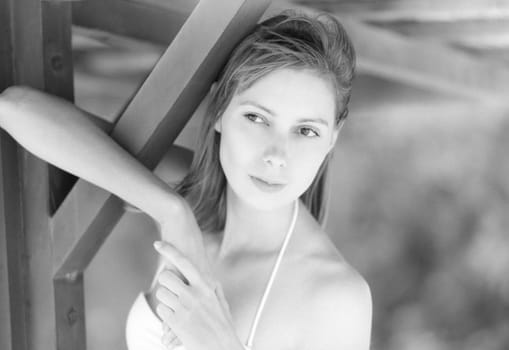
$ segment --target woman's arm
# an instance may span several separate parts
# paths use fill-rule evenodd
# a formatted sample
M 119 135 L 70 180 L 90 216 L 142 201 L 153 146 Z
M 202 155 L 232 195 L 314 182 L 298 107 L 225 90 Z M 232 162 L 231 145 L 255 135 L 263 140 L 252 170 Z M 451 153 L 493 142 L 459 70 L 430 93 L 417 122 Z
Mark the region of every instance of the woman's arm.
M 150 171 L 89 120 L 87 113 L 66 101 L 30 88 L 22 87 L 10 87 L 0 95 L 0 126 L 27 150 L 40 158 L 113 193 L 151 216 L 160 226 L 164 239 L 176 245 L 200 267 L 205 265 L 205 257 L 201 233 L 191 210 L 184 199 Z
M 42 159 L 60 168 L 99 186 L 111 192 L 144 211 L 159 223 L 163 223 L 167 218 L 172 206 L 178 202 L 179 197 L 163 182 L 90 121 L 86 113 L 67 101 L 30 88 L 22 87 L 10 87 L 0 95 L 0 126 L 27 150 Z

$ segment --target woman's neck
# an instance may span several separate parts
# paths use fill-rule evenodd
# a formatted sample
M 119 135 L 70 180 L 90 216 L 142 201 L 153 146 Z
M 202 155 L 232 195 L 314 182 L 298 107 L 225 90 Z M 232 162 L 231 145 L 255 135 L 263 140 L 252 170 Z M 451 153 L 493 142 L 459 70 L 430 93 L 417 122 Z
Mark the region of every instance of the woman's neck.
M 225 227 L 223 232 L 221 245 L 219 251 L 219 258 L 223 258 L 229 254 L 241 251 L 251 251 L 266 252 L 275 251 L 279 249 L 289 228 L 293 214 L 294 206 L 293 202 L 276 209 L 266 210 L 257 209 L 242 201 L 232 193 L 231 188 L 227 187 L 227 211 Z

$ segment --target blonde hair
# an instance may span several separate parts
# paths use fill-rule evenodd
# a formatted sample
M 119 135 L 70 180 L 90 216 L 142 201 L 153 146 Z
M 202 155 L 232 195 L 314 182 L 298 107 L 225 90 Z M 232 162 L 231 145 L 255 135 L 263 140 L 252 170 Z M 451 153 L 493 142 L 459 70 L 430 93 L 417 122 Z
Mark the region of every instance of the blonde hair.
M 332 16 L 325 14 L 312 17 L 291 12 L 284 13 L 268 19 L 256 26 L 255 30 L 238 44 L 216 81 L 206 113 L 199 140 L 190 171 L 175 189 L 190 203 L 201 229 L 208 232 L 218 232 L 224 229 L 226 217 L 226 179 L 219 161 L 220 134 L 215 131 L 214 125 L 221 116 L 235 94 L 242 92 L 261 78 L 278 69 L 286 68 L 310 70 L 330 81 L 336 93 L 336 127 L 340 126 L 348 114 L 347 106 L 350 96 L 355 64 L 355 53 L 349 38 L 340 23 Z M 323 225 L 328 199 L 328 167 L 331 157 L 330 152 L 321 165 L 311 185 L 300 197 L 317 221 Z

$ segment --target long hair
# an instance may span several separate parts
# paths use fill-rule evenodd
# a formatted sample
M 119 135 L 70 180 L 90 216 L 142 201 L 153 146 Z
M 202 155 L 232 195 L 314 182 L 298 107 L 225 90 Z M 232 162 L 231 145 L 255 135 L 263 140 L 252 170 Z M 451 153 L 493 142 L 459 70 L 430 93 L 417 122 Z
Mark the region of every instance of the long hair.
M 201 229 L 208 232 L 218 232 L 224 229 L 226 218 L 226 179 L 219 160 L 220 133 L 215 132 L 214 125 L 223 113 L 234 95 L 245 90 L 261 78 L 278 69 L 286 68 L 310 70 L 331 82 L 336 94 L 336 126 L 338 129 L 348 114 L 347 104 L 350 98 L 355 64 L 355 53 L 351 42 L 341 24 L 332 16 L 325 14 L 312 17 L 288 11 L 259 23 L 253 32 L 243 39 L 236 47 L 220 74 L 212 90 L 196 151 L 189 172 L 176 187 L 177 192 L 189 201 Z M 328 176 L 331 154 L 329 153 L 321 165 L 312 183 L 300 198 L 318 222 L 323 225 L 328 199 L 329 185 Z

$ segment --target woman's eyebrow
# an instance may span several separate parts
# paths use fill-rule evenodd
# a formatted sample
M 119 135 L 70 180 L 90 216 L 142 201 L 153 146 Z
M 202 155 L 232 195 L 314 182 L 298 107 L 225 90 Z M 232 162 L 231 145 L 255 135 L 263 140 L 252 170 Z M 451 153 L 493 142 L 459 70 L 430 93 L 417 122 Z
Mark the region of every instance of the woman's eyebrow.
M 240 102 L 240 105 L 251 105 L 258 108 L 263 110 L 268 113 L 274 116 L 276 115 L 276 113 L 270 109 L 264 106 L 263 106 L 256 102 L 248 100 Z
M 329 125 L 329 124 L 325 119 L 321 118 L 306 118 L 304 119 L 299 119 L 298 122 L 301 123 L 317 123 L 322 124 L 328 127 Z
M 273 116 L 276 116 L 276 113 L 270 109 L 256 102 L 248 100 L 240 102 L 240 105 L 250 105 L 260 109 Z M 297 121 L 300 123 L 311 123 L 317 123 L 322 124 L 328 127 L 329 125 L 328 121 L 322 118 L 304 118 Z

